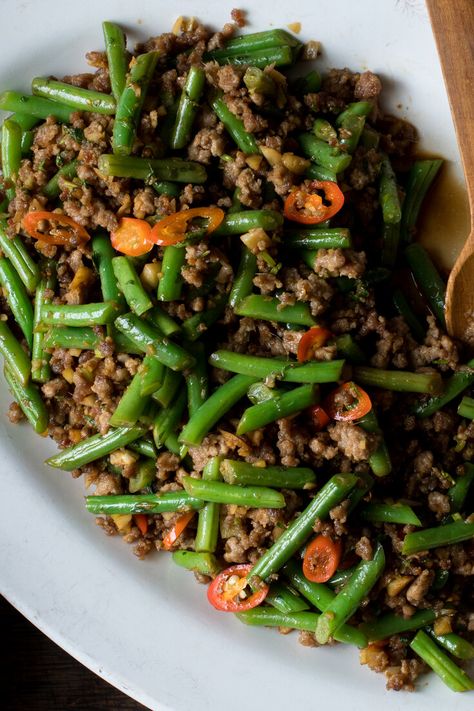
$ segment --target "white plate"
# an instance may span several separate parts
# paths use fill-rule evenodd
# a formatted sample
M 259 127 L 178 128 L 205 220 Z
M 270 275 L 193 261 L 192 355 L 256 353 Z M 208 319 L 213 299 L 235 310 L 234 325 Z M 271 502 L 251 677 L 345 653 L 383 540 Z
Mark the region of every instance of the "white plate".
M 435 704 L 448 704 L 451 710 L 472 709 L 472 696 L 451 694 L 433 674 L 416 695 L 386 693 L 384 677 L 359 666 L 356 650 L 341 647 L 325 650 L 306 649 L 297 644 L 296 634 L 286 638 L 270 630 L 247 628 L 232 617 L 218 614 L 206 603 L 204 587 L 196 585 L 192 575 L 172 566 L 168 555 L 153 555 L 141 563 L 119 539 L 108 539 L 84 510 L 82 481 L 73 481 L 69 474 L 47 468 L 41 463 L 54 446 L 39 438 L 27 426 L 13 427 L 2 414 L 0 425 L 2 468 L 0 480 L 0 591 L 37 626 L 89 668 L 152 709 L 179 711 L 208 711 L 222 707 L 229 711 L 264 707 L 280 711 L 290 708 L 371 709 L 382 705 L 386 711 L 405 708 L 430 711 Z M 440 153 L 456 164 L 459 159 L 437 57 L 423 4 L 414 0 L 312 0 L 278 4 L 272 0 L 260 0 L 249 13 L 249 31 L 301 21 L 302 37 L 322 40 L 325 52 L 322 64 L 380 71 L 388 90 L 388 104 L 394 111 L 397 106 L 421 129 L 424 148 Z M 26 90 L 33 75 L 85 71 L 84 52 L 102 47 L 100 22 L 105 18 L 122 22 L 133 41 L 168 30 L 177 14 L 195 15 L 218 27 L 227 19 L 237 0 L 182 0 L 178 3 L 136 0 L 42 0 L 1 0 L 2 27 L 0 87 Z M 10 399 L 2 383 L 0 391 L 0 412 L 5 414 Z

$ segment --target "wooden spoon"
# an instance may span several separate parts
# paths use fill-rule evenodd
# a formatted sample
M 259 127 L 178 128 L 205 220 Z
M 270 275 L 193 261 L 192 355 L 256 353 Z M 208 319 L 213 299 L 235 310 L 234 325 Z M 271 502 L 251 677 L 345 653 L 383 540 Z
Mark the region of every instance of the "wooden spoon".
M 446 298 L 446 320 L 448 331 L 451 335 L 474 345 L 474 80 L 473 76 L 474 60 L 474 0 L 426 0 L 432 27 L 437 46 L 457 136 L 458 143 L 463 165 L 471 215 L 471 231 L 449 277 Z

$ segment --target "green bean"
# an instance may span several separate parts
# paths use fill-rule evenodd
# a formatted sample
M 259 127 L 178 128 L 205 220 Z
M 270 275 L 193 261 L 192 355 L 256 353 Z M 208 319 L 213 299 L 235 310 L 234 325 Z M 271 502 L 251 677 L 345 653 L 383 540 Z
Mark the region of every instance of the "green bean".
M 361 135 L 360 141 L 361 145 L 368 149 L 378 149 L 380 142 L 380 134 L 374 129 L 371 126 L 365 125 Z
M 94 326 L 111 324 L 117 317 L 121 311 L 120 306 L 113 302 L 109 302 L 82 304 L 78 305 L 62 304 L 44 304 L 41 313 L 41 320 L 42 324 L 50 325 L 81 326 Z
M 108 326 L 108 330 L 110 330 L 112 339 L 115 347 L 115 352 L 120 353 L 132 354 L 139 355 L 143 352 L 143 349 L 137 347 L 125 334 L 118 332 L 114 326 Z
M 457 412 L 460 416 L 471 420 L 474 419 L 474 398 L 468 397 L 469 396 L 464 396 L 461 401 L 458 407 Z
M 246 393 L 249 386 L 258 379 L 250 376 L 240 375 L 236 375 L 215 390 L 212 394 L 191 417 L 183 429 L 179 438 L 180 442 L 190 445 L 199 445 L 204 437 L 212 428 Z
M 421 521 L 410 506 L 399 503 L 390 504 L 380 503 L 367 503 L 359 509 L 359 516 L 362 520 L 372 522 L 383 522 L 399 524 L 407 524 L 417 526 L 422 526 Z
M 400 239 L 400 223 L 394 224 L 384 224 L 383 229 L 383 240 L 381 262 L 383 266 L 391 268 L 395 265 L 397 258 Z
M 280 396 L 282 394 L 282 390 L 271 388 L 266 385 L 262 382 L 258 382 L 250 386 L 248 390 L 247 395 L 250 401 L 255 405 Z
M 171 148 L 177 150 L 185 147 L 189 141 L 192 127 L 196 113 L 199 107 L 199 103 L 205 84 L 206 79 L 204 70 L 196 65 L 190 67 L 181 96 L 170 141 Z
M 216 61 L 220 64 L 229 64 L 241 66 L 249 66 L 263 69 L 270 65 L 279 66 L 287 66 L 294 63 L 294 53 L 291 47 L 285 46 L 275 47 L 243 53 L 228 52 L 224 49 L 215 50 L 208 53 L 211 60 Z
M 218 574 L 221 568 L 216 558 L 212 553 L 204 552 L 197 552 L 182 550 L 172 552 L 173 561 L 179 566 L 197 573 L 213 578 Z
M 253 280 L 255 276 L 257 267 L 257 261 L 256 256 L 244 246 L 242 248 L 241 258 L 236 276 L 233 282 L 232 288 L 229 297 L 229 304 L 233 309 L 244 298 L 251 294 L 253 287 Z
M 131 443 L 129 448 L 139 454 L 155 461 L 157 456 L 157 451 L 152 440 L 148 438 L 144 438 L 142 439 L 138 439 Z
M 242 120 L 231 111 L 222 97 L 216 94 L 210 101 L 211 106 L 217 116 L 241 151 L 246 154 L 257 154 L 261 151 L 253 135 L 245 130 Z
M 315 70 L 311 70 L 306 76 L 297 78 L 293 84 L 293 90 L 295 94 L 303 96 L 310 93 L 315 93 L 319 91 L 321 87 L 322 79 L 320 73 Z
M 357 425 L 367 432 L 378 434 L 380 437 L 380 442 L 377 448 L 369 457 L 369 463 L 374 474 L 379 477 L 387 476 L 392 470 L 392 466 L 389 452 L 385 440 L 383 436 L 383 432 L 379 424 L 373 408 L 368 414 L 360 420 L 357 421 Z
M 110 429 L 105 435 L 99 433 L 79 442 L 79 443 L 61 451 L 46 460 L 46 463 L 53 467 L 71 471 L 84 465 L 103 457 L 120 448 L 126 446 L 135 440 L 140 438 L 145 433 L 145 428 L 141 426 L 130 427 L 122 427 L 115 429 Z
M 166 336 L 171 336 L 177 334 L 181 330 L 179 325 L 175 322 L 161 306 L 154 306 L 147 314 L 147 319 L 161 331 Z
M 126 39 L 124 34 L 120 27 L 113 22 L 104 21 L 102 25 L 107 57 L 109 75 L 113 95 L 118 103 L 125 88 L 127 70 L 128 66 L 126 50 Z
M 311 488 L 307 485 L 313 485 L 316 480 L 316 475 L 312 469 L 304 467 L 269 466 L 263 467 L 255 466 L 246 462 L 224 459 L 221 465 L 220 470 L 226 483 L 240 485 L 248 485 L 267 486 L 277 488 L 286 488 L 290 489 Z
M 337 182 L 337 175 L 335 171 L 323 167 L 314 163 L 312 163 L 307 169 L 305 174 L 307 178 L 314 180 L 323 181 Z
M 94 264 L 99 274 L 102 294 L 104 301 L 108 302 L 123 303 L 123 297 L 118 287 L 117 282 L 112 264 L 112 260 L 116 254 L 114 249 L 111 244 L 108 234 L 101 233 L 93 237 L 92 242 L 92 255 Z
M 24 286 L 18 274 L 8 259 L 4 258 L 0 258 L 0 284 L 3 289 L 5 298 L 16 321 L 20 327 L 24 335 L 30 349 L 32 349 L 34 320 L 32 305 Z
M 186 379 L 188 402 L 188 411 L 190 418 L 207 399 L 208 391 L 207 359 L 204 347 L 201 343 L 197 343 L 195 350 L 196 363 L 193 369 L 187 374 Z
M 458 667 L 436 644 L 426 633 L 420 629 L 410 644 L 411 649 L 434 671 L 449 688 L 456 692 L 461 692 L 474 689 L 474 683 L 463 670 Z
M 349 153 L 353 153 L 357 146 L 365 125 L 366 118 L 372 110 L 373 106 L 370 102 L 360 101 L 349 105 L 336 119 L 336 126 L 338 126 L 340 135 L 339 144 Z
M 318 621 L 315 633 L 317 641 L 321 644 L 326 644 L 328 641 L 355 612 L 374 586 L 384 570 L 385 564 L 385 556 L 383 548 L 379 542 L 375 549 L 373 557 L 370 561 L 363 560 L 357 565 L 353 574 L 345 585 L 326 608 Z
M 22 131 L 20 144 L 21 150 L 21 156 L 24 157 L 28 156 L 31 150 L 34 140 L 34 135 L 32 131 Z
M 40 324 L 44 304 L 50 303 L 52 298 L 52 292 L 56 283 L 56 275 L 54 270 L 54 266 L 51 262 L 48 266 L 49 274 L 45 275 L 38 285 L 35 296 L 34 311 L 34 327 L 32 348 L 31 355 L 31 376 L 33 381 L 43 383 L 47 382 L 51 376 L 51 369 L 49 365 L 50 355 L 45 350 L 45 344 L 44 333 L 35 328 Z
M 43 434 L 47 431 L 49 417 L 47 410 L 37 386 L 31 382 L 26 385 L 22 384 L 5 364 L 4 371 L 4 376 L 11 392 L 15 400 L 34 429 L 39 434 Z
M 460 370 L 456 372 L 446 381 L 443 394 L 438 396 L 433 397 L 426 401 L 416 405 L 413 410 L 417 417 L 424 418 L 432 415 L 454 399 L 470 386 L 474 383 L 474 358 L 468 362 L 465 370 Z
M 352 160 L 352 156 L 347 153 L 342 153 L 339 148 L 330 146 L 328 143 L 317 138 L 313 134 L 307 133 L 302 133 L 298 138 L 298 142 L 305 156 L 316 162 L 322 167 L 333 171 L 337 174 L 341 172 L 347 168 Z
M 89 350 L 96 350 L 99 346 L 101 342 L 101 337 L 92 327 L 84 327 L 54 326 L 44 333 L 43 342 L 43 347 L 49 349 L 59 348 Z
M 143 360 L 137 372 L 124 392 L 116 407 L 110 419 L 110 423 L 112 427 L 123 426 L 130 426 L 134 425 L 143 413 L 148 402 L 149 396 L 160 387 L 164 376 L 164 366 L 154 356 L 146 355 Z
M 344 111 L 338 115 L 336 121 L 336 125 L 341 126 L 346 118 L 350 116 L 367 117 L 371 112 L 373 108 L 373 103 L 369 101 L 360 101 L 358 102 L 350 103 Z
M 226 215 L 223 221 L 217 229 L 213 232 L 213 236 L 241 235 L 253 229 L 260 228 L 266 231 L 275 230 L 283 224 L 283 217 L 281 213 L 271 210 L 245 210 L 234 212 Z
M 108 115 L 114 115 L 116 111 L 116 103 L 114 98 L 107 94 L 75 86 L 59 81 L 42 77 L 37 77 L 32 80 L 32 94 L 61 104 L 72 108 L 73 110 L 91 112 Z
M 393 304 L 400 315 L 402 316 L 409 327 L 414 337 L 418 342 L 423 343 L 425 336 L 425 329 L 418 318 L 412 310 L 405 296 L 401 290 L 395 289 L 392 295 Z
M 66 106 L 58 102 L 36 96 L 29 95 L 11 91 L 7 91 L 0 94 L 0 109 L 4 111 L 10 111 L 19 113 L 29 115 L 38 119 L 46 119 L 50 116 L 54 116 L 59 122 L 66 123 L 70 123 L 71 119 L 71 115 L 75 110 L 69 106 Z
M 331 588 L 336 588 L 346 583 L 351 576 L 354 571 L 355 566 L 342 570 L 337 570 L 335 574 L 330 579 L 327 584 L 331 586 Z
M 0 351 L 5 361 L 5 367 L 9 370 L 12 375 L 22 386 L 26 386 L 30 377 L 30 362 L 28 357 L 20 344 L 5 321 L 0 320 Z
M 185 489 L 190 495 L 208 502 L 231 505 L 244 506 L 251 508 L 273 508 L 277 509 L 285 507 L 285 499 L 281 493 L 266 487 L 235 486 L 218 481 L 211 481 L 184 476 L 182 482 Z
M 342 249 L 352 247 L 352 242 L 349 229 L 345 228 L 312 228 L 308 229 L 293 229 L 285 230 L 284 246 L 290 248 L 316 250 L 323 248 L 327 249 L 338 248 Z
M 131 310 L 139 316 L 151 309 L 153 305 L 140 280 L 132 261 L 127 256 L 117 256 L 112 259 L 112 267 L 120 289 L 124 296 L 127 303 Z
M 301 612 L 309 609 L 308 603 L 304 600 L 291 589 L 290 586 L 282 582 L 277 582 L 272 584 L 268 593 L 264 601 L 283 614 L 290 614 L 296 612 Z
M 417 630 L 433 623 L 436 618 L 436 613 L 433 609 L 416 610 L 414 614 L 407 618 L 397 614 L 390 612 L 378 617 L 372 622 L 363 623 L 360 628 L 366 635 L 370 643 L 387 639 L 395 635 L 399 635 L 409 631 Z
M 207 176 L 204 166 L 196 162 L 183 160 L 179 158 L 152 159 L 110 154 L 102 154 L 98 161 L 98 170 L 106 176 L 132 178 L 154 183 L 157 179 L 181 183 L 187 183 L 200 184 L 206 182 Z
M 254 294 L 252 294 L 246 297 L 235 306 L 234 310 L 237 315 L 257 319 L 302 325 L 312 326 L 317 324 L 311 314 L 308 304 L 303 302 L 298 302 L 291 305 L 285 305 L 276 297 L 270 297 Z
M 405 255 L 416 282 L 419 288 L 425 297 L 431 310 L 444 330 L 446 328 L 444 309 L 445 303 L 446 287 L 437 270 L 425 249 L 419 244 L 411 244 L 405 251 Z
M 286 46 L 294 47 L 299 44 L 298 40 L 292 35 L 285 30 L 279 29 L 270 30 L 247 34 L 238 36 L 227 41 L 224 50 L 225 52 L 239 54 L 277 47 Z
M 195 550 L 201 552 L 215 552 L 217 546 L 219 530 L 220 504 L 208 501 L 199 513 L 198 522 L 194 545 Z M 211 458 L 204 467 L 202 475 L 202 480 L 212 482 L 221 481 L 220 469 L 221 457 L 216 456 Z
M 474 537 L 474 523 L 469 523 L 461 520 L 435 527 L 406 534 L 403 542 L 402 553 L 408 555 L 444 546 L 451 545 L 469 540 Z
M 184 491 L 171 491 L 164 493 L 135 495 L 94 495 L 86 497 L 86 507 L 89 512 L 95 514 L 115 515 L 126 514 L 160 514 L 169 512 L 197 510 L 202 508 L 203 502 L 190 496 Z
M 174 371 L 168 368 L 167 368 L 164 375 L 162 386 L 153 393 L 153 399 L 157 402 L 164 408 L 168 408 L 174 400 L 177 393 L 182 384 L 182 374 L 178 371 Z
M 313 132 L 316 137 L 317 138 L 324 141 L 328 143 L 332 142 L 337 141 L 337 133 L 333 126 L 326 119 L 320 118 L 316 118 L 313 127 Z
M 154 355 L 165 365 L 173 370 L 184 370 L 193 366 L 195 361 L 193 357 L 183 348 L 161 335 L 158 330 L 135 315 L 130 313 L 118 317 L 115 321 L 115 325 L 120 332 L 125 334 L 132 342 L 144 352 Z
M 152 51 L 135 57 L 131 63 L 129 72 L 126 77 L 125 86 L 117 103 L 113 130 L 112 143 L 113 153 L 119 156 L 127 156 L 131 153 L 137 127 L 150 82 L 154 72 L 158 58 L 158 52 Z
M 50 201 L 60 196 L 59 178 L 64 178 L 70 180 L 76 176 L 78 161 L 74 159 L 73 161 L 62 166 L 58 171 L 48 182 L 42 190 L 43 193 Z
M 349 504 L 347 510 L 348 514 L 352 513 L 370 490 L 373 488 L 375 481 L 368 473 L 359 473 L 357 486 L 352 490 L 348 497 Z
M 454 656 L 460 659 L 468 661 L 474 659 L 474 647 L 471 643 L 454 633 L 450 633 L 438 635 L 431 629 L 428 629 L 428 632 L 433 639 L 441 646 L 448 651 Z
M 41 275 L 39 267 L 29 254 L 20 236 L 16 236 L 11 240 L 7 233 L 7 224 L 6 220 L 0 220 L 0 249 L 9 260 L 29 293 L 33 294 L 40 279 Z
M 252 406 L 245 410 L 238 424 L 236 432 L 238 436 L 260 428 L 279 419 L 293 415 L 319 402 L 319 389 L 313 384 L 303 385 L 285 393 L 280 396 Z
M 252 376 L 256 379 L 260 380 L 268 378 L 275 378 L 284 382 L 309 383 L 329 383 L 336 382 L 341 379 L 342 369 L 344 364 L 343 360 L 320 362 L 299 363 L 292 361 L 248 355 L 224 350 L 219 350 L 210 355 L 209 363 L 215 367 L 244 375 Z
M 178 184 L 168 181 L 157 181 L 152 184 L 152 186 L 159 195 L 166 195 L 172 197 L 179 197 L 181 190 L 180 186 Z
M 362 366 L 356 366 L 354 369 L 354 380 L 360 385 L 385 389 L 400 392 L 412 392 L 428 394 L 434 394 L 442 391 L 443 385 L 441 377 L 439 373 L 413 373 L 408 371 L 396 370 L 386 370 Z
M 399 223 L 401 219 L 401 209 L 395 173 L 388 157 L 384 155 L 381 165 L 381 171 L 379 187 L 379 201 L 381 206 L 384 223 L 388 225 L 394 225 Z
M 300 515 L 295 518 L 283 532 L 276 541 L 257 562 L 247 576 L 249 580 L 253 577 L 265 580 L 280 570 L 283 566 L 296 552 L 302 546 L 312 533 L 314 524 L 317 518 L 324 520 L 328 515 L 330 510 L 345 498 L 357 482 L 357 477 L 349 474 L 340 474 L 332 477 L 319 491 Z
M 452 513 L 456 513 L 462 510 L 469 492 L 471 486 L 474 480 L 474 465 L 465 462 L 464 467 L 464 474 L 458 477 L 455 483 L 448 491 L 448 495 L 450 500 Z
M 243 77 L 243 81 L 248 90 L 251 94 L 255 93 L 272 98 L 276 97 L 278 93 L 278 86 L 273 78 L 261 69 L 255 66 L 248 66 Z
M 169 408 L 163 409 L 159 411 L 153 422 L 153 438 L 156 446 L 159 447 L 163 445 L 170 434 L 176 430 L 183 416 L 186 405 L 186 392 L 182 389 L 178 394 L 176 399 Z
M 196 313 L 184 321 L 182 327 L 186 339 L 191 342 L 195 341 L 207 331 L 209 327 L 218 321 L 224 313 L 227 302 L 227 295 L 217 296 L 214 302 L 214 306 L 208 307 L 204 311 Z
M 162 264 L 162 275 L 159 282 L 157 294 L 157 298 L 161 301 L 174 301 L 180 299 L 183 284 L 183 280 L 181 274 L 181 268 L 185 265 L 186 253 L 185 248 L 172 246 L 167 246 L 164 250 Z
M 443 162 L 440 158 L 432 160 L 416 160 L 410 170 L 405 190 L 405 198 L 402 211 L 401 230 L 402 239 L 406 242 L 411 242 L 412 240 L 419 212 L 425 196 L 430 186 L 437 174 Z
M 319 616 L 317 613 L 305 611 L 288 612 L 284 613 L 279 610 L 264 606 L 260 606 L 253 609 L 238 613 L 236 613 L 236 617 L 245 624 L 255 626 L 279 627 L 302 630 L 313 632 L 317 623 Z
M 350 334 L 344 334 L 336 338 L 336 344 L 338 355 L 340 355 L 351 363 L 357 365 L 362 365 L 367 361 L 367 357 L 358 344 Z
M 154 459 L 146 459 L 138 463 L 136 471 L 134 475 L 128 479 L 128 486 L 130 494 L 134 494 L 141 490 L 150 486 L 156 477 L 156 467 Z
M 26 113 L 15 113 L 7 117 L 19 125 L 23 132 L 28 132 L 39 123 L 40 119 L 34 116 L 30 115 Z
M 15 184 L 22 158 L 21 153 L 21 129 L 19 125 L 10 119 L 6 119 L 3 124 L 2 129 L 1 156 L 2 164 L 2 173 L 4 179 L 10 187 L 7 187 L 5 191 L 9 202 L 15 197 Z
M 297 564 L 295 560 L 291 558 L 283 568 L 283 572 L 290 582 L 293 587 L 314 606 L 319 610 L 323 612 L 331 603 L 335 597 L 335 593 L 323 584 L 308 581 L 302 572 L 301 566 Z M 334 633 L 334 639 L 338 641 L 356 645 L 361 648 L 367 646 L 367 637 L 358 629 L 349 625 L 345 624 L 339 630 Z

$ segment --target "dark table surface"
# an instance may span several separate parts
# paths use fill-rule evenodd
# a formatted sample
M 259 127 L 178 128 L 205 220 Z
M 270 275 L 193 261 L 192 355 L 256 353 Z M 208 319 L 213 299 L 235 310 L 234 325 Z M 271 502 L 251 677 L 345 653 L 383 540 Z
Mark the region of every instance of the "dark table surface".
M 29 622 L 4 599 L 0 595 L 0 628 L 2 636 L 2 662 L 0 666 L 1 710 L 9 711 L 145 711 L 145 707 L 137 703 L 95 675 L 71 657 Z

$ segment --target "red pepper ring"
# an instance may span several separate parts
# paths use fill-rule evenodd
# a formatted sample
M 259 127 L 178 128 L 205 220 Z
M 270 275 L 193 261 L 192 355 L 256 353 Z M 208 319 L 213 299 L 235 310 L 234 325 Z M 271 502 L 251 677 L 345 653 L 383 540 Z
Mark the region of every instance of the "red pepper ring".
M 228 612 L 241 612 L 255 608 L 263 602 L 269 591 L 269 585 L 264 585 L 258 590 L 245 598 L 240 598 L 240 594 L 248 584 L 247 577 L 253 566 L 250 564 L 234 565 L 220 572 L 209 586 L 207 594 L 209 602 L 218 610 Z
M 90 236 L 86 230 L 79 224 L 71 218 L 63 214 L 49 211 L 33 211 L 26 214 L 23 220 L 23 229 L 33 238 L 47 244 L 72 247 L 90 240 Z
M 161 246 L 167 246 L 177 244 L 186 238 L 188 223 L 196 218 L 208 219 L 208 223 L 206 229 L 206 234 L 209 234 L 216 230 L 224 219 L 225 213 L 221 208 L 207 207 L 186 209 L 185 210 L 166 216 L 154 225 L 149 237 L 150 241 Z
M 330 418 L 323 408 L 318 405 L 314 405 L 316 406 L 311 407 L 309 411 L 315 427 L 316 431 L 320 431 L 324 429 L 330 422 Z
M 286 219 L 303 224 L 313 225 L 327 220 L 334 216 L 342 207 L 344 203 L 344 195 L 336 182 L 330 181 L 311 181 L 307 187 L 294 188 L 286 198 L 284 206 L 284 215 Z M 325 194 L 322 196 L 316 191 L 321 191 Z
M 332 333 L 326 328 L 317 326 L 311 328 L 303 334 L 299 342 L 297 352 L 297 358 L 298 362 L 304 362 L 310 360 L 314 357 L 314 352 L 325 344 L 328 339 L 332 337 Z
M 341 421 L 353 421 L 361 418 L 368 414 L 372 408 L 372 403 L 368 394 L 362 388 L 352 381 L 348 381 L 330 393 L 326 399 L 324 405 L 327 414 L 333 419 Z

